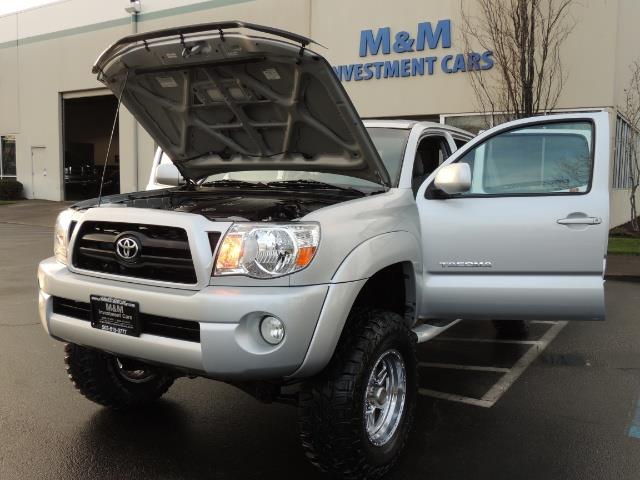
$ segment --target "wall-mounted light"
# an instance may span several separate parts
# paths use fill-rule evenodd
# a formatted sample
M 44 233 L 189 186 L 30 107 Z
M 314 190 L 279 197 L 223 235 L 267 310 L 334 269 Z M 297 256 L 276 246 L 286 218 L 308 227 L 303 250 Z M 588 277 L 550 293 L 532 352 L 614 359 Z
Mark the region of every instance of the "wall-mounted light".
M 141 9 L 141 5 L 140 0 L 130 0 L 129 4 L 125 9 L 126 12 L 133 15 L 136 14 L 140 13 Z

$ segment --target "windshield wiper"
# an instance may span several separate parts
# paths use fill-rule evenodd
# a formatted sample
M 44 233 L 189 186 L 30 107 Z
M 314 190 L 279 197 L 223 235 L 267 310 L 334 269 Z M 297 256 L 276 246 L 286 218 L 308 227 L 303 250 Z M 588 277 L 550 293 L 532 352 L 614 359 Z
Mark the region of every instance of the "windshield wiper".
M 283 188 L 300 188 L 309 187 L 314 189 L 335 190 L 349 192 L 364 196 L 366 193 L 355 188 L 348 187 L 344 187 L 314 180 L 297 179 L 299 180 L 290 180 L 274 181 L 266 183 L 268 187 Z
M 267 185 L 261 182 L 253 182 L 238 180 L 226 179 L 217 180 L 208 182 L 201 183 L 201 186 L 213 186 L 232 187 L 236 187 L 267 188 Z

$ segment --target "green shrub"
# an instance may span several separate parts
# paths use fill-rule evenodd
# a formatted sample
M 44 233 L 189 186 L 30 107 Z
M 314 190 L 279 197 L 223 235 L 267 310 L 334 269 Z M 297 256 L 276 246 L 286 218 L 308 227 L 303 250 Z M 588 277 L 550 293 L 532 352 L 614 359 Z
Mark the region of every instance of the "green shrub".
M 6 179 L 0 179 L 0 200 L 13 200 L 22 198 L 23 186 L 21 183 L 14 179 L 4 178 Z

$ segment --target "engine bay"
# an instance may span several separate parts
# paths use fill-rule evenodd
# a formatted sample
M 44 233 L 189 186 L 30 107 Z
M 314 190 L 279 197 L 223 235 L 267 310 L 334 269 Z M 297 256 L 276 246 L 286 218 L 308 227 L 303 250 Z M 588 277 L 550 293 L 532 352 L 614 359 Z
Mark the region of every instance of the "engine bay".
M 103 197 L 100 203 L 95 199 L 77 203 L 71 207 L 80 210 L 97 207 L 122 207 L 160 209 L 171 211 L 199 214 L 212 221 L 289 221 L 301 218 L 318 209 L 360 197 L 355 192 L 318 190 L 293 191 L 267 190 L 252 191 L 224 188 L 209 188 L 211 189 L 188 190 L 174 189 L 147 191 Z

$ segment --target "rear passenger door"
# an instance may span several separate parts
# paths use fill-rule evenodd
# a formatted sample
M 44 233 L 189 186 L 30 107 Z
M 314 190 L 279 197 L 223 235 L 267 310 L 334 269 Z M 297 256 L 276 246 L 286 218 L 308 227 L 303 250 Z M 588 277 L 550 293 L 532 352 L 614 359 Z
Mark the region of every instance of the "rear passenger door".
M 421 316 L 430 318 L 497 319 L 604 319 L 603 275 L 609 224 L 609 118 L 607 113 L 588 114 L 547 116 L 511 122 L 492 129 L 475 138 L 453 155 L 445 164 L 457 162 L 468 163 L 471 173 L 471 188 L 463 193 L 448 195 L 438 191 L 433 182 L 437 172 L 418 190 L 417 200 L 423 237 L 424 281 Z

